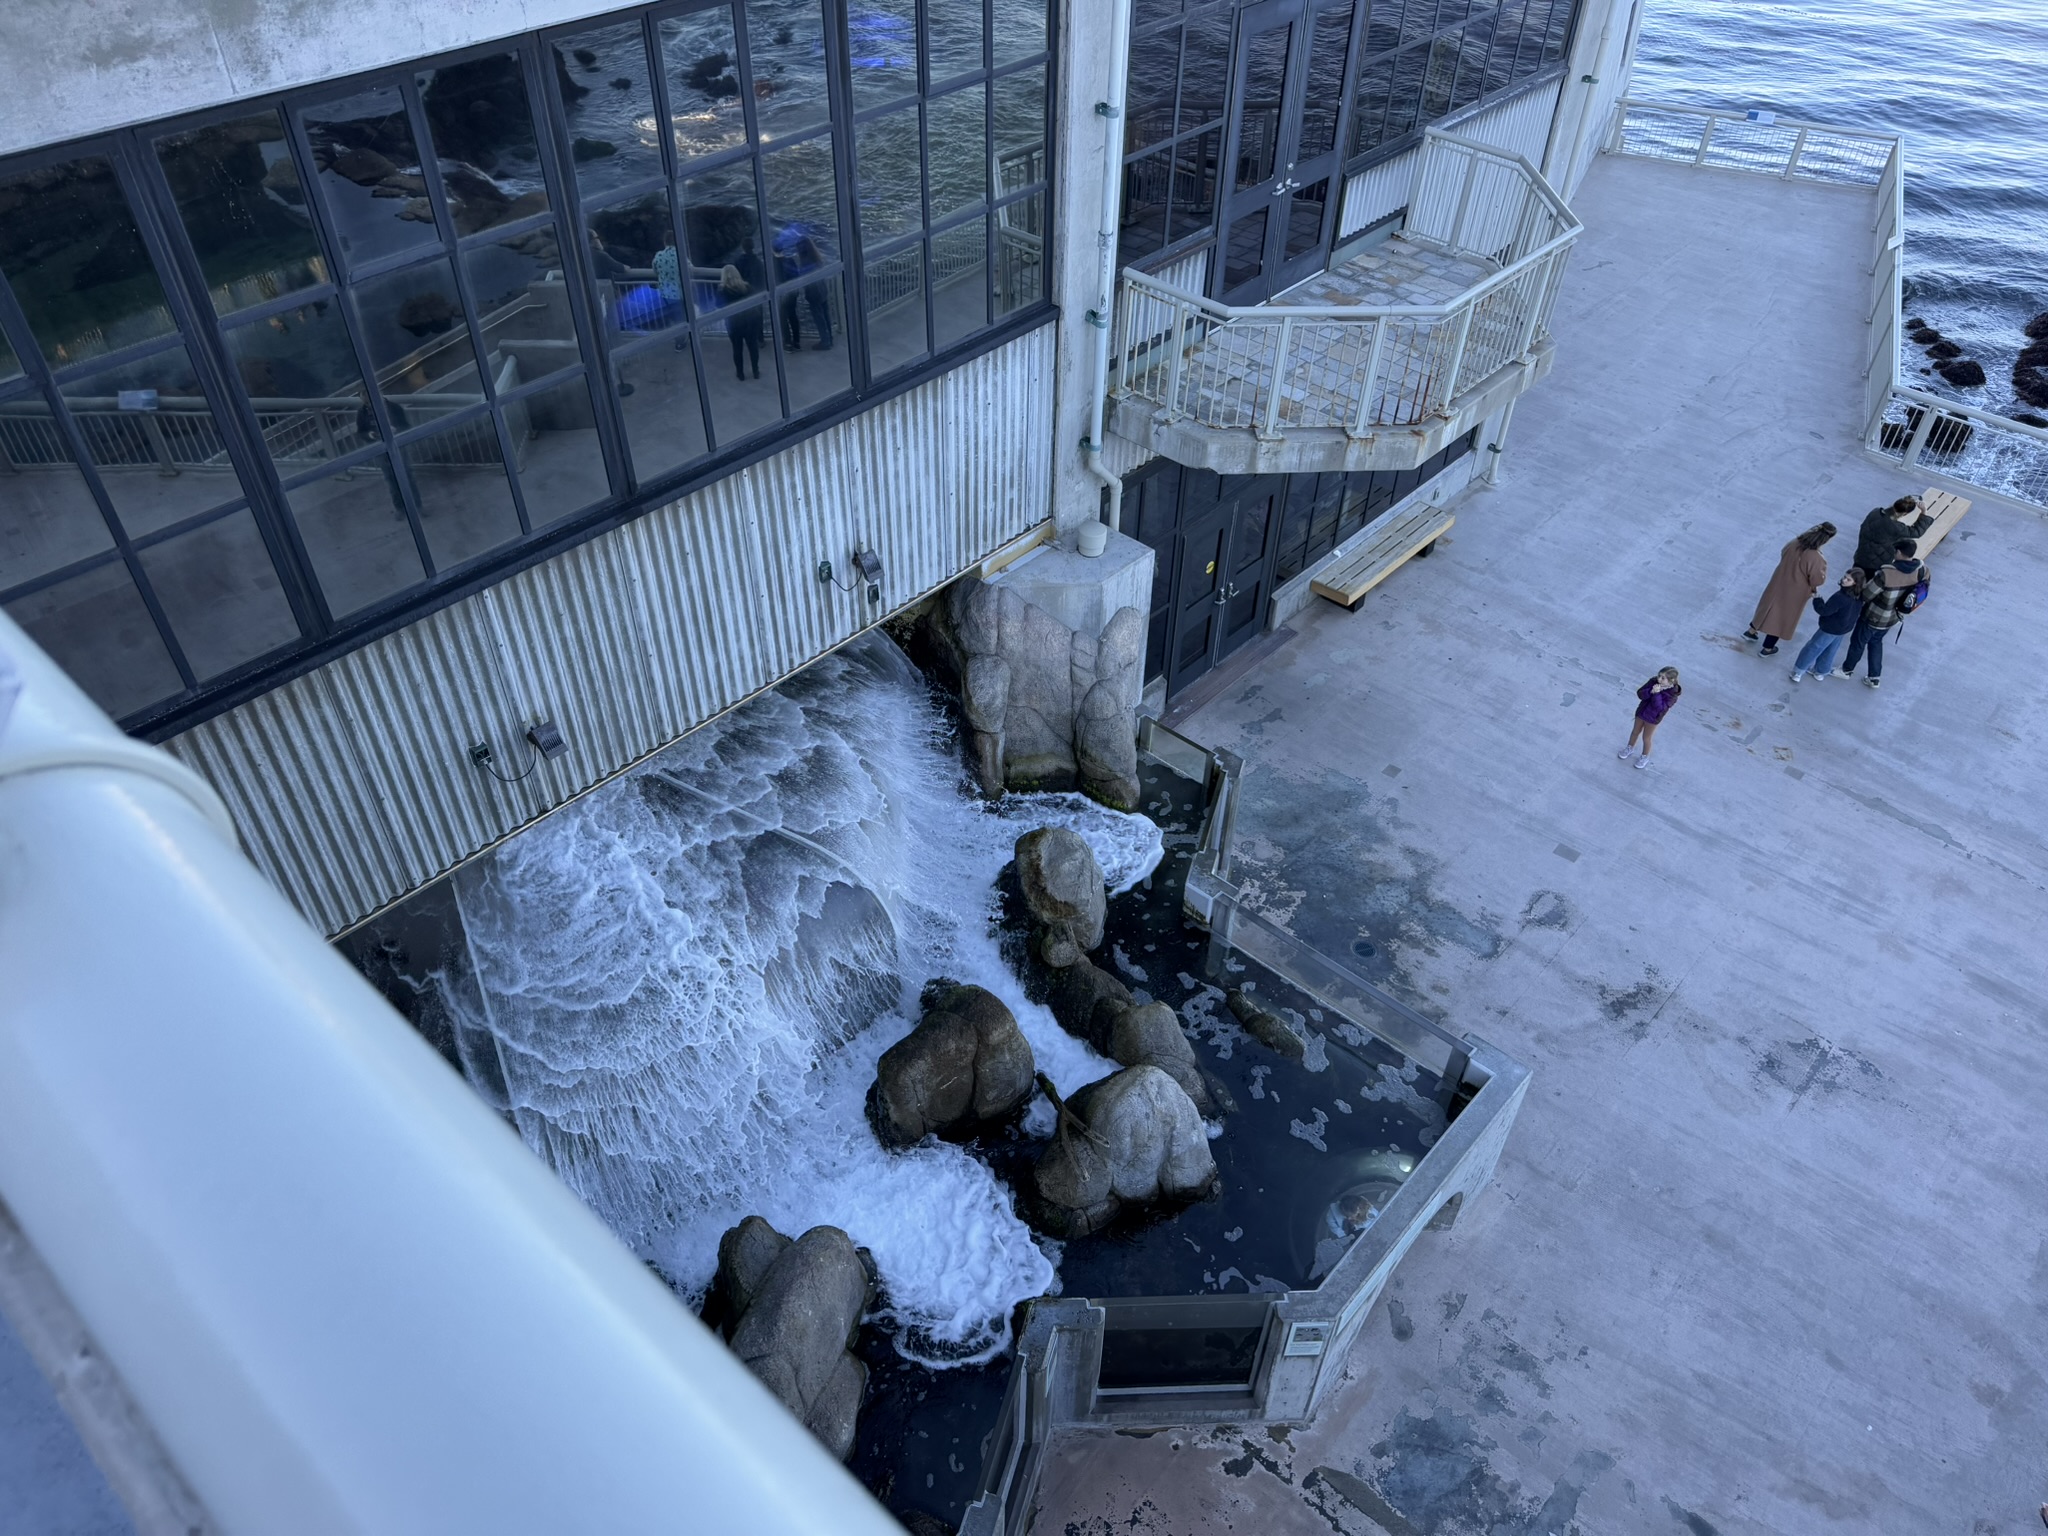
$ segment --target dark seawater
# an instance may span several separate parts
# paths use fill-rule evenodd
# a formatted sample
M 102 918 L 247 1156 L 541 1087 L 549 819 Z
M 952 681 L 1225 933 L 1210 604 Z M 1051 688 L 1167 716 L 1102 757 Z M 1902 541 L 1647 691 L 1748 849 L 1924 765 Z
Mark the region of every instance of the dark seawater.
M 1931 375 L 1913 382 L 2004 414 L 2021 408 L 2008 383 L 2026 319 L 2048 309 L 2048 0 L 1981 0 L 1962 8 L 1900 0 L 1775 0 L 1648 0 L 1631 90 L 1638 97 L 1740 109 L 1761 108 L 1809 121 L 1902 132 L 1907 138 L 1907 313 L 1925 318 L 1984 364 L 1990 381 L 1984 387 L 1958 392 Z M 1921 366 L 1918 350 L 1908 345 L 1903 356 L 1909 377 Z

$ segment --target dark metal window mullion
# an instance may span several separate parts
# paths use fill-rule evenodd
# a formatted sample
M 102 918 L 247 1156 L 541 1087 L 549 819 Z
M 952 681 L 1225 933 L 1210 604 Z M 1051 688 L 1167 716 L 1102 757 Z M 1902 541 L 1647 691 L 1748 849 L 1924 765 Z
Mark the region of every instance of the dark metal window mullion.
M 113 543 L 113 554 L 123 562 L 181 679 L 184 692 L 198 687 L 195 675 L 159 603 L 91 459 L 90 450 L 49 370 L 40 345 L 18 307 L 5 276 L 0 275 L 0 324 L 14 346 L 18 362 L 34 386 L 41 391 L 58 433 L 71 453 L 74 464 L 98 506 Z
M 681 313 L 684 317 L 685 351 L 695 380 L 697 400 L 707 452 L 715 452 L 719 446 L 702 351 L 703 334 L 697 309 L 683 199 L 681 157 L 675 142 L 673 103 L 670 99 L 658 18 L 654 13 L 642 13 L 640 20 L 665 182 L 663 190 L 676 252 Z M 606 386 L 614 409 L 618 409 L 615 388 L 609 379 Z
M 917 137 L 920 191 L 920 221 L 924 235 L 921 248 L 924 277 L 922 298 L 927 330 L 927 354 L 937 356 L 936 295 L 937 263 L 931 235 L 932 227 L 929 69 L 928 65 L 929 9 L 928 0 L 914 0 L 915 17 L 913 62 L 917 86 L 915 109 L 919 118 Z
M 464 268 L 452 212 L 438 166 L 439 152 L 428 130 L 415 66 L 405 67 L 398 82 L 421 154 L 421 171 L 441 239 L 442 259 L 448 263 L 471 344 L 481 394 L 500 448 L 501 466 L 509 487 L 522 538 L 532 533 L 510 431 L 497 402 L 496 382 L 482 325 Z
M 567 120 L 554 79 L 554 44 L 545 38 L 531 38 L 518 50 L 530 82 L 529 96 L 537 94 L 536 141 L 540 153 L 544 182 L 559 190 L 550 203 L 566 295 L 593 410 L 593 418 L 610 485 L 616 495 L 625 495 L 632 483 L 620 425 L 605 398 L 611 395 L 611 382 L 600 347 L 601 316 L 592 312 L 587 278 L 580 197 L 573 170 L 573 157 L 565 151 L 569 141 Z
M 732 6 L 735 30 L 736 68 L 738 75 L 756 209 L 756 234 L 762 245 L 760 254 L 765 302 L 764 325 L 767 332 L 767 348 L 777 375 L 779 410 L 786 421 L 791 414 L 789 383 L 781 339 L 773 245 L 769 234 L 763 144 L 758 122 L 757 101 L 754 87 L 747 7 L 741 2 Z M 679 246 L 679 273 L 686 269 L 686 252 Z
M 230 365 L 225 326 L 217 312 L 153 144 L 137 129 L 129 146 L 135 162 L 130 171 L 139 193 L 138 222 L 155 226 L 144 230 L 145 241 L 156 238 L 163 249 L 173 302 L 184 298 L 190 319 L 174 310 L 196 368 L 212 371 L 216 379 L 215 396 L 226 405 L 214 413 L 230 429 L 222 434 L 246 500 L 303 636 L 319 639 L 332 629 L 332 619 L 308 555 L 286 510 L 283 492 L 252 405 L 239 374 Z M 264 315 L 284 312 L 265 306 L 242 323 L 259 324 Z M 303 294 L 284 296 L 301 304 L 314 301 Z
M 984 151 L 980 165 L 984 186 L 984 208 L 983 327 L 993 324 L 995 316 L 995 286 L 997 279 L 997 200 L 1001 194 L 996 164 L 996 137 L 997 93 L 994 72 L 994 0 L 983 0 L 983 46 L 982 87 L 984 102 Z
M 394 443 L 395 433 L 354 299 L 353 275 L 338 258 L 341 243 L 330 225 L 315 160 L 304 130 L 302 107 L 285 111 L 286 138 L 300 181 L 308 216 L 332 273 L 336 274 L 334 302 L 342 320 L 365 392 L 365 399 L 400 496 L 426 581 L 435 575 L 435 565 L 424 532 L 419 500 L 402 457 Z
M 839 214 L 843 345 L 847 346 L 850 384 L 857 396 L 872 385 L 866 309 L 866 254 L 857 217 L 855 186 L 856 149 L 849 32 L 846 22 L 847 5 L 841 3 L 823 4 L 828 116 L 832 126 L 834 194 Z

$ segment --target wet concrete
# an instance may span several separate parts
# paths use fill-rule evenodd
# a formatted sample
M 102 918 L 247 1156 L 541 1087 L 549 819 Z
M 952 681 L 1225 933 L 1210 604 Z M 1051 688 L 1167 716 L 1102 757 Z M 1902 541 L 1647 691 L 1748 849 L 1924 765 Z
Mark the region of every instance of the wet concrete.
M 1265 913 L 1456 1027 L 1486 1037 L 1533 1067 L 1536 1078 L 1495 1182 L 1449 1232 L 1424 1237 L 1367 1323 L 1342 1388 L 1310 1427 L 1068 1438 L 1051 1453 L 1036 1532 L 1064 1536 L 1266 1533 L 1977 1536 L 2035 1531 L 2048 1478 L 2048 1245 L 2044 1235 L 2048 876 L 2048 732 L 2034 681 L 2048 672 L 2048 634 L 2029 617 L 2048 581 L 2048 523 L 1982 503 L 1935 557 L 1939 597 L 1890 650 L 1885 685 L 1788 683 L 1789 656 L 1761 661 L 1738 638 L 1785 538 L 1826 515 L 1844 528 L 1910 485 L 1856 451 L 1868 200 L 1732 174 L 1603 159 L 1580 198 L 1588 229 L 1560 302 L 1558 371 L 1522 404 L 1499 488 L 1467 498 L 1435 559 L 1406 568 L 1351 615 L 1323 602 L 1291 621 L 1300 635 L 1184 728 L 1249 760 L 1239 867 Z M 1671 663 L 1686 687 L 1646 773 L 1616 761 L 1640 681 Z

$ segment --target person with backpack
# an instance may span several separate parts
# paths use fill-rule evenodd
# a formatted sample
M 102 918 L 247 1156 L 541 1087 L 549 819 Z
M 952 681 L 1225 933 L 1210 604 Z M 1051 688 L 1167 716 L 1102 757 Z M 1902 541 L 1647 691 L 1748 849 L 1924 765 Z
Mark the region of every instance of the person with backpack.
M 1864 603 L 1863 614 L 1852 633 L 1842 674 L 1852 678 L 1857 661 L 1867 652 L 1869 657 L 1866 684 L 1874 689 L 1881 684 L 1883 641 L 1903 620 L 1925 602 L 1928 590 L 1927 569 L 1915 556 L 1917 545 L 1912 539 L 1899 540 L 1894 547 L 1896 558 L 1867 580 L 1860 593 Z
M 1827 560 L 1820 550 L 1838 531 L 1831 522 L 1822 522 L 1797 536 L 1782 548 L 1780 561 L 1763 594 L 1744 637 L 1749 639 L 1762 638 L 1761 656 L 1776 655 L 1781 640 L 1792 636 L 1807 601 L 1816 594 L 1827 578 Z
M 1818 681 L 1832 673 L 1835 660 L 1863 614 L 1864 604 L 1860 592 L 1866 578 L 1860 569 L 1853 568 L 1841 578 L 1837 591 L 1824 600 L 1818 597 L 1813 598 L 1813 606 L 1818 615 L 1818 628 L 1798 653 L 1790 680 L 1797 685 L 1808 672 Z
M 1907 495 L 1886 506 L 1873 509 L 1864 519 L 1859 529 L 1857 549 L 1852 563 L 1865 572 L 1876 572 L 1890 562 L 1895 544 L 1900 540 L 1915 539 L 1932 524 L 1932 516 L 1924 512 L 1917 496 Z

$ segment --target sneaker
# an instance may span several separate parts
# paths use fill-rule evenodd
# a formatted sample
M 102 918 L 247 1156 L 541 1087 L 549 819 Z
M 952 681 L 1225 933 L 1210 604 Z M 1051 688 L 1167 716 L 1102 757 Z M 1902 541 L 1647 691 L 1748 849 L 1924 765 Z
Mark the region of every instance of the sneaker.
M 1646 756 L 1641 756 L 1636 759 L 1634 766 L 1637 770 L 1646 770 L 1650 768 L 1651 764 L 1651 760 Z
M 1779 649 L 1776 644 L 1762 646 L 1758 654 L 1765 657 L 1773 656 L 1777 654 Z
M 1814 681 L 1825 680 L 1835 674 L 1829 669 L 1828 671 L 1815 671 L 1810 674 Z
M 1616 754 L 1618 758 L 1625 761 L 1634 755 L 1634 748 L 1626 746 Z
M 1747 640 L 1755 640 L 1759 638 L 1759 631 L 1752 629 L 1745 629 L 1743 638 Z
M 1795 685 L 1801 683 L 1803 675 L 1801 669 L 1794 669 L 1790 675 L 1790 681 Z
M 1865 679 L 1867 686 L 1874 689 L 1879 687 L 1881 682 L 1880 678 L 1876 676 L 1870 676 Z

